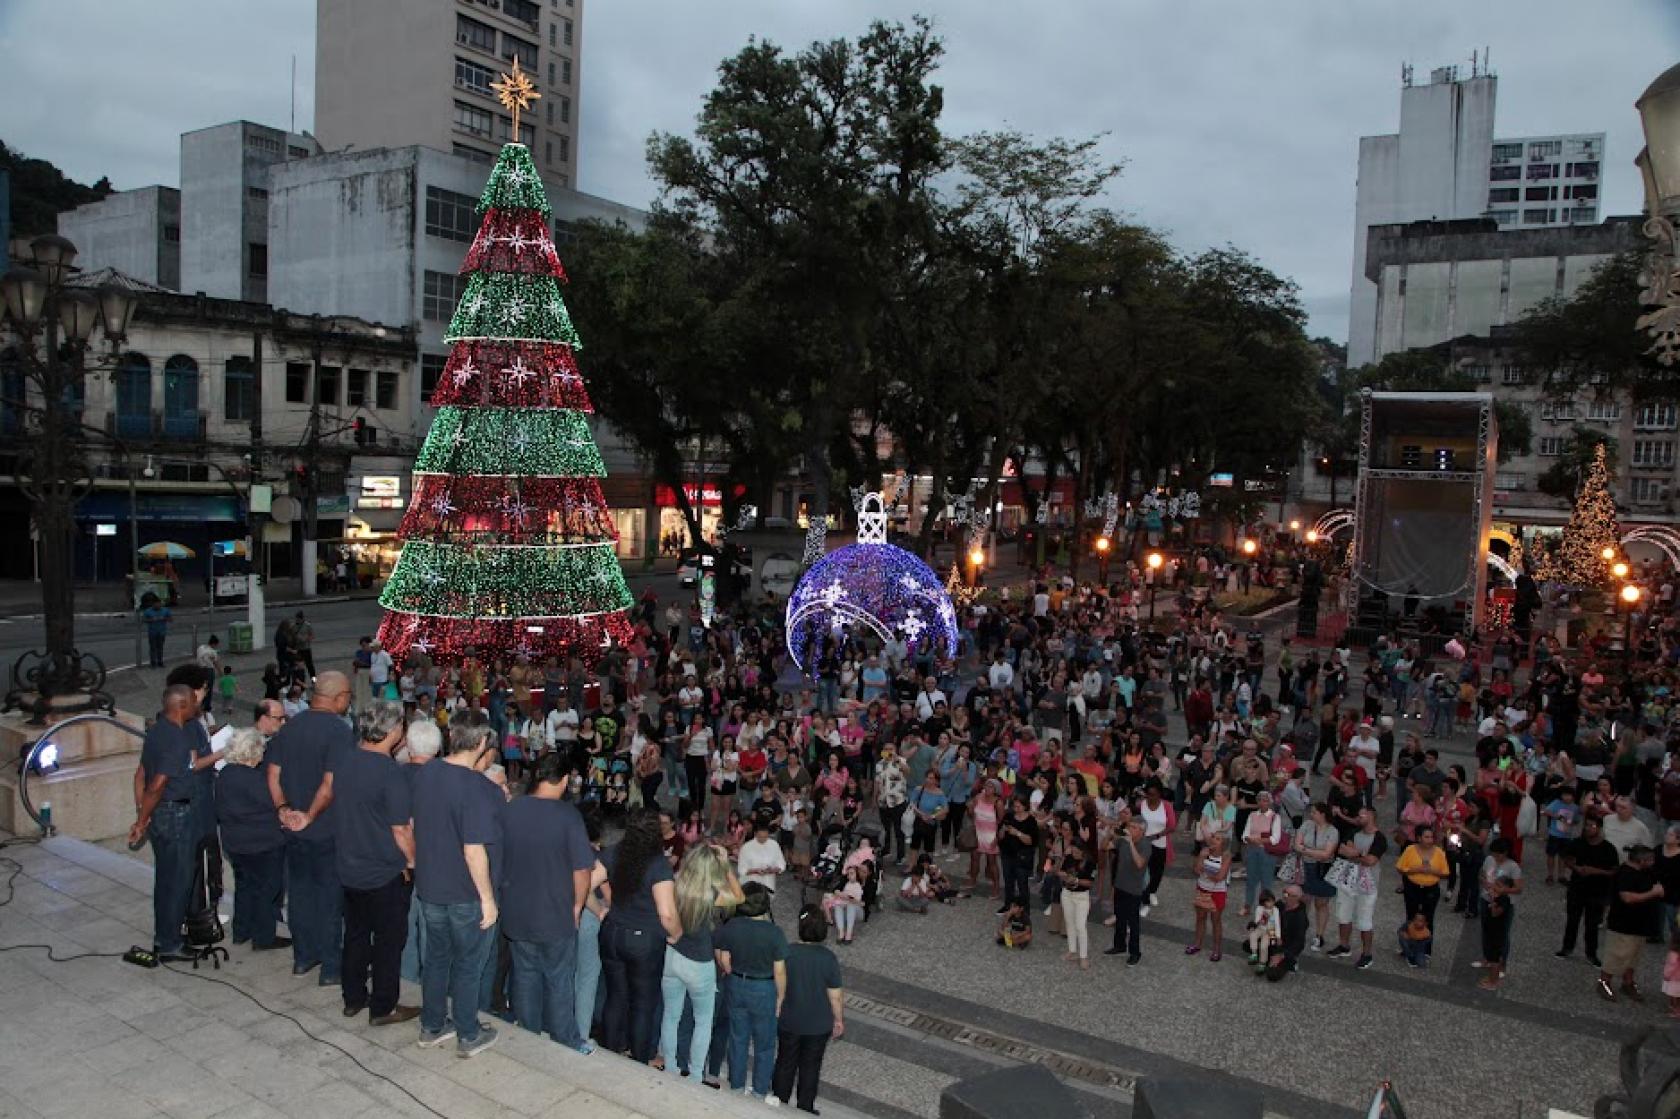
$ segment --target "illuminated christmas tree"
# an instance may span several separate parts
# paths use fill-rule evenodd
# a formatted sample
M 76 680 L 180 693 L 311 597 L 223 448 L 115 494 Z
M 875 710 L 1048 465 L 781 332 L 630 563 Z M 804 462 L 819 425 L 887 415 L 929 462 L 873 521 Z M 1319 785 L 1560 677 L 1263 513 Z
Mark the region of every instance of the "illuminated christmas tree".
M 1612 556 L 1620 551 L 1620 534 L 1614 501 L 1610 489 L 1605 445 L 1599 442 L 1595 450 L 1594 459 L 1576 495 L 1574 506 L 1558 547 L 1546 556 L 1542 564 L 1541 577 L 1582 587 L 1597 586 L 1607 579 L 1608 562 L 1605 557 L 1605 549 L 1610 549 Z
M 574 356 L 580 345 L 558 287 L 566 279 L 549 234 L 547 194 L 525 146 L 512 142 L 504 147 L 480 199 L 482 225 L 460 271 L 470 277 L 445 339 L 454 346 L 432 400 L 439 411 L 415 462 L 413 497 L 398 532 L 403 549 L 380 600 L 387 612 L 379 637 L 399 663 L 411 649 L 447 663 L 475 650 L 480 657 L 580 655 L 591 661 L 610 640 L 628 640 L 631 597 L 615 554 L 616 535 L 600 485 L 605 468 L 588 423 L 591 404 Z

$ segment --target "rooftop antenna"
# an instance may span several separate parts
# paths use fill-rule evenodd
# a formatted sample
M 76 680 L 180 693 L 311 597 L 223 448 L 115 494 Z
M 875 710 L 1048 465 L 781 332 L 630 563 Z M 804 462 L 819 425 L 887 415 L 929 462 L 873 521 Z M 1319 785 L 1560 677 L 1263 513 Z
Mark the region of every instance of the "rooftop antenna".
M 1479 55 L 1477 51 L 1473 49 L 1472 56 L 1472 78 L 1480 77 L 1479 60 Z
M 1487 76 L 1492 76 L 1490 57 L 1491 50 L 1490 46 L 1485 45 L 1482 54 L 1482 63 L 1484 71 Z
M 1410 88 L 1413 83 L 1413 66 L 1409 63 L 1402 63 L 1401 73 L 1403 88 Z

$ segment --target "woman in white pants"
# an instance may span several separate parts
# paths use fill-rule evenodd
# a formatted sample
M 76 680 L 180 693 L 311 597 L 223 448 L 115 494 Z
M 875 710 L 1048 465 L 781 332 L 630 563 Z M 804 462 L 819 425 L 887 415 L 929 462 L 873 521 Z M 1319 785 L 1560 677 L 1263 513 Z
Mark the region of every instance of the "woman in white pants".
M 1061 902 L 1068 945 L 1064 959 L 1071 961 L 1077 959 L 1082 969 L 1089 969 L 1089 945 L 1088 922 L 1091 900 L 1091 890 L 1097 873 L 1092 854 L 1080 843 L 1070 844 L 1060 863 L 1062 887 Z

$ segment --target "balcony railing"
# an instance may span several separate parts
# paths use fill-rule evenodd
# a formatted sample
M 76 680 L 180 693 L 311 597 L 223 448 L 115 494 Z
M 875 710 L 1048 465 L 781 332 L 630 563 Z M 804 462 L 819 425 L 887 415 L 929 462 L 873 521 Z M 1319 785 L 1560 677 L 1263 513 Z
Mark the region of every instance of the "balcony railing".
M 119 438 L 130 440 L 165 440 L 175 442 L 203 442 L 207 437 L 207 413 L 201 411 L 183 412 L 166 414 L 158 411 L 136 412 L 112 412 L 106 414 L 106 432 Z

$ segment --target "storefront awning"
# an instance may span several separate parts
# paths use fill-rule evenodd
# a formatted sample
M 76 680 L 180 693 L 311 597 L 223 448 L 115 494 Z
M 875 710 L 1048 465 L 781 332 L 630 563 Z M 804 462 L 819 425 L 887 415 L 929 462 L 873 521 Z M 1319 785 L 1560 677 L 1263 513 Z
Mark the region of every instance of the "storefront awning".
M 143 522 L 241 523 L 245 520 L 240 502 L 233 494 L 142 493 L 136 495 L 134 509 L 136 521 Z M 127 520 L 130 514 L 130 499 L 128 493 L 103 491 L 90 494 L 77 503 L 75 516 L 80 520 L 112 522 Z

